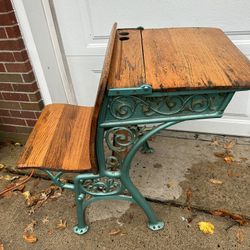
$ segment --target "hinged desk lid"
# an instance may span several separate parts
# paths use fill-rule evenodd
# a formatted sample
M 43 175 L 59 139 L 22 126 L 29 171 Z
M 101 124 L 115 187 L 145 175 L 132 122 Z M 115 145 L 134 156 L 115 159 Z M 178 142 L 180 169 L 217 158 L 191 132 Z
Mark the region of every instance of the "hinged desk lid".
M 214 88 L 218 89 L 233 88 L 250 88 L 250 62 L 220 29 L 212 28 L 168 28 L 164 29 L 144 29 L 146 30 L 129 29 L 117 30 L 115 44 L 109 78 L 108 79 L 108 88 L 131 88 L 140 86 L 143 84 L 148 84 L 152 86 L 153 91 L 163 90 L 168 91 Z

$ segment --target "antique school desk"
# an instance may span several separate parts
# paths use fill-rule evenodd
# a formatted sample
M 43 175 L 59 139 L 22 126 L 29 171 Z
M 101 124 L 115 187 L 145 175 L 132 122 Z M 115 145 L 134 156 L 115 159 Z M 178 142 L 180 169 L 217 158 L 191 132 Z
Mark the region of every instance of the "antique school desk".
M 144 153 L 152 152 L 147 142 L 150 137 L 163 129 L 182 121 L 209 118 L 217 118 L 222 116 L 225 109 L 236 91 L 250 90 L 250 62 L 232 43 L 220 29 L 212 28 L 186 28 L 144 29 L 140 27 L 135 29 L 117 29 L 115 24 L 112 30 L 105 59 L 96 100 L 95 107 L 87 107 L 65 104 L 52 104 L 45 107 L 26 144 L 18 163 L 18 168 L 34 168 L 44 170 L 57 186 L 75 191 L 78 224 L 74 228 L 74 233 L 83 234 L 88 230 L 84 215 L 86 207 L 92 202 L 103 199 L 117 199 L 135 202 L 143 209 L 148 219 L 148 227 L 153 230 L 158 230 L 164 228 L 164 222 L 158 220 L 154 212 L 130 179 L 129 172 L 132 159 L 140 148 Z M 66 172 L 73 172 L 77 173 L 73 184 L 60 182 L 60 177 Z M 157 124 L 149 131 L 143 131 L 141 124 Z

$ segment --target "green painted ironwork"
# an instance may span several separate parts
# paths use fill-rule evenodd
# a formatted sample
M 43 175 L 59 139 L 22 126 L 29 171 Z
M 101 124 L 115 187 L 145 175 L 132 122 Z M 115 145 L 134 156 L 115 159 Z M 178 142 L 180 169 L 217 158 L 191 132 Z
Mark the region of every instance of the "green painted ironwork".
M 121 88 L 109 89 L 108 92 L 108 96 L 122 96 L 139 95 L 147 95 L 152 94 L 152 88 L 151 86 L 147 84 L 144 84 L 138 87 L 130 88 Z
M 108 101 L 107 111 L 105 119 L 101 126 L 106 127 L 119 125 L 142 124 L 180 120 L 200 119 L 201 118 L 220 117 L 223 113 L 224 109 L 233 96 L 234 92 L 222 92 L 218 91 L 217 93 L 203 94 L 197 94 L 193 93 L 182 95 L 170 95 L 156 96 L 153 94 L 149 96 L 122 96 L 110 97 Z
M 131 162 L 133 158 L 140 148 L 146 153 L 153 152 L 148 143 L 148 139 L 162 130 L 171 126 L 181 121 L 199 119 L 221 117 L 225 108 L 233 96 L 235 91 L 231 90 L 213 90 L 174 92 L 170 93 L 164 92 L 153 92 L 147 85 L 139 88 L 127 89 L 109 90 L 108 95 L 105 97 L 99 117 L 96 140 L 96 151 L 97 163 L 99 168 L 97 174 L 91 173 L 80 173 L 74 179 L 74 184 L 63 183 L 59 180 L 63 173 L 52 174 L 49 170 L 45 170 L 55 184 L 63 188 L 66 188 L 74 191 L 75 195 L 77 214 L 77 224 L 74 228 L 74 232 L 78 234 L 84 234 L 89 230 L 85 220 L 85 211 L 87 206 L 94 201 L 109 199 L 113 199 L 124 200 L 137 203 L 144 211 L 148 219 L 148 227 L 152 230 L 158 230 L 164 228 L 164 222 L 160 221 L 156 216 L 150 205 L 132 182 L 129 173 Z M 157 122 L 157 125 L 148 131 L 138 125 L 152 124 Z

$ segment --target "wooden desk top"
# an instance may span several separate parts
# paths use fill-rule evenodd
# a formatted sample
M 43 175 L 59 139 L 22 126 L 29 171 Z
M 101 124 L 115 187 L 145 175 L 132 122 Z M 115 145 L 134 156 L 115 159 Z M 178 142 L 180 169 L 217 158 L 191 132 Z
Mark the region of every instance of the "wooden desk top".
M 173 91 L 177 90 L 217 88 L 215 89 L 240 88 L 250 88 L 250 62 L 220 29 L 212 28 L 167 28 L 165 29 L 147 29 L 143 30 L 135 29 L 127 29 L 117 30 L 108 83 L 108 88 L 122 88 L 137 87 L 143 84 L 148 84 L 152 86 L 153 90 Z

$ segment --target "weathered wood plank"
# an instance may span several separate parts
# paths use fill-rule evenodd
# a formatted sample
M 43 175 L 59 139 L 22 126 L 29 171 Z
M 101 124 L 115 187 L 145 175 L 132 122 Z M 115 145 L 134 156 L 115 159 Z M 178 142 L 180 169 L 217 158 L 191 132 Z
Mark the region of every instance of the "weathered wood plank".
M 220 29 L 212 28 L 174 28 L 172 29 L 153 29 L 143 30 L 142 34 L 145 62 L 146 82 L 152 85 L 154 90 L 166 89 L 172 91 L 180 89 L 195 89 L 218 88 L 230 88 L 235 87 L 250 88 L 250 62 L 230 40 L 226 36 Z
M 116 34 L 114 50 L 111 64 L 110 73 L 108 80 L 108 88 L 119 88 L 139 86 L 145 82 L 145 73 L 144 69 L 142 48 L 141 39 L 141 31 L 136 29 L 132 30 L 128 30 L 124 29 L 125 30 L 118 30 Z

